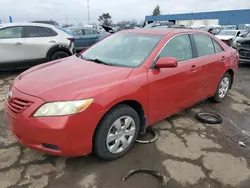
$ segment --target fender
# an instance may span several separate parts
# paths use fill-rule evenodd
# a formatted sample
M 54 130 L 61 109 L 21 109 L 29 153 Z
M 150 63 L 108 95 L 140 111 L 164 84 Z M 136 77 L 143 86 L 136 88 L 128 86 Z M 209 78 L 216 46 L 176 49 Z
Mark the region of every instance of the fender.
M 69 55 L 73 55 L 72 54 L 68 48 L 67 47 L 67 46 L 60 45 L 56 45 L 56 46 L 51 47 L 48 52 L 47 51 L 46 58 L 47 60 L 51 60 L 51 58 L 52 54 L 53 54 L 58 51 L 63 51 L 69 54 Z

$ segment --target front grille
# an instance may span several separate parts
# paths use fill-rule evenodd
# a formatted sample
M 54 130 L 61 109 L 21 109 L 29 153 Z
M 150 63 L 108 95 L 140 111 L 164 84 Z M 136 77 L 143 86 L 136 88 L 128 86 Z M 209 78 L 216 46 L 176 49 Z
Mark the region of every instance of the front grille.
M 15 98 L 9 101 L 8 102 L 8 106 L 11 111 L 16 114 L 18 114 L 22 112 L 28 108 L 32 103 L 31 101 L 24 100 L 19 98 Z
M 241 47 L 248 48 L 250 49 L 250 44 L 243 44 L 242 42 Z
M 249 57 L 250 57 L 250 51 L 243 50 L 239 50 L 239 52 L 240 56 Z

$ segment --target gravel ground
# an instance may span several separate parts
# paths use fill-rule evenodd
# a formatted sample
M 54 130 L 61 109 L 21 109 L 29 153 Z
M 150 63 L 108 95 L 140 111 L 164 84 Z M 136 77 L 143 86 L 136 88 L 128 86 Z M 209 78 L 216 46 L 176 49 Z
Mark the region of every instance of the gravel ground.
M 137 169 L 146 168 L 160 171 L 170 178 L 168 185 L 169 188 L 229 188 L 233 187 L 242 188 L 249 188 L 250 182 L 250 120 L 249 116 L 250 110 L 250 106 L 241 102 L 245 100 L 250 101 L 250 65 L 241 65 L 233 88 L 224 102 L 220 104 L 216 104 L 204 101 L 188 109 L 158 123 L 154 127 L 160 135 L 158 140 L 154 143 L 145 145 L 137 144 L 133 148 L 127 155 L 115 161 L 109 162 L 103 161 L 92 155 L 75 158 L 64 158 L 47 155 L 24 147 L 19 144 L 11 134 L 8 126 L 5 120 L 3 110 L 3 101 L 9 86 L 17 73 L 0 73 L 0 188 L 80 188 L 158 188 L 162 187 L 161 182 L 155 178 L 148 175 L 138 174 L 132 177 L 125 182 L 121 182 L 121 177 L 125 175 L 132 169 Z M 195 118 L 195 114 L 201 111 L 216 112 L 220 113 L 223 118 L 222 124 L 218 125 L 209 125 L 198 122 Z M 238 141 L 244 142 L 246 147 L 239 146 Z

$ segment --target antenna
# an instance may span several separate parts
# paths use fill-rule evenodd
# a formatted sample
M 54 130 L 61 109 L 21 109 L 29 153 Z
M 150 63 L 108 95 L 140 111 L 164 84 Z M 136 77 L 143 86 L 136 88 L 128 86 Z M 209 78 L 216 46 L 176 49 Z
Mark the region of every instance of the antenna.
M 87 0 L 87 4 L 88 12 L 88 25 L 90 22 L 90 18 L 89 5 L 89 0 Z

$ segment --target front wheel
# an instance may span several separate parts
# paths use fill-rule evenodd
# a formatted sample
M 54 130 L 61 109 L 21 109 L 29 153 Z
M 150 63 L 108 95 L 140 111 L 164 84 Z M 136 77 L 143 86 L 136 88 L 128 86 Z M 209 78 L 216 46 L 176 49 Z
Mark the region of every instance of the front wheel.
M 229 73 L 225 73 L 221 80 L 220 81 L 219 86 L 218 84 L 217 90 L 215 94 L 212 99 L 214 101 L 219 103 L 223 101 L 227 94 L 232 82 L 231 79 L 231 77 Z
M 115 107 L 108 112 L 98 126 L 95 134 L 94 141 L 94 153 L 99 157 L 105 160 L 113 160 L 119 158 L 125 154 L 131 149 L 134 144 L 139 132 L 140 119 L 137 113 L 134 109 L 129 106 L 121 104 Z

